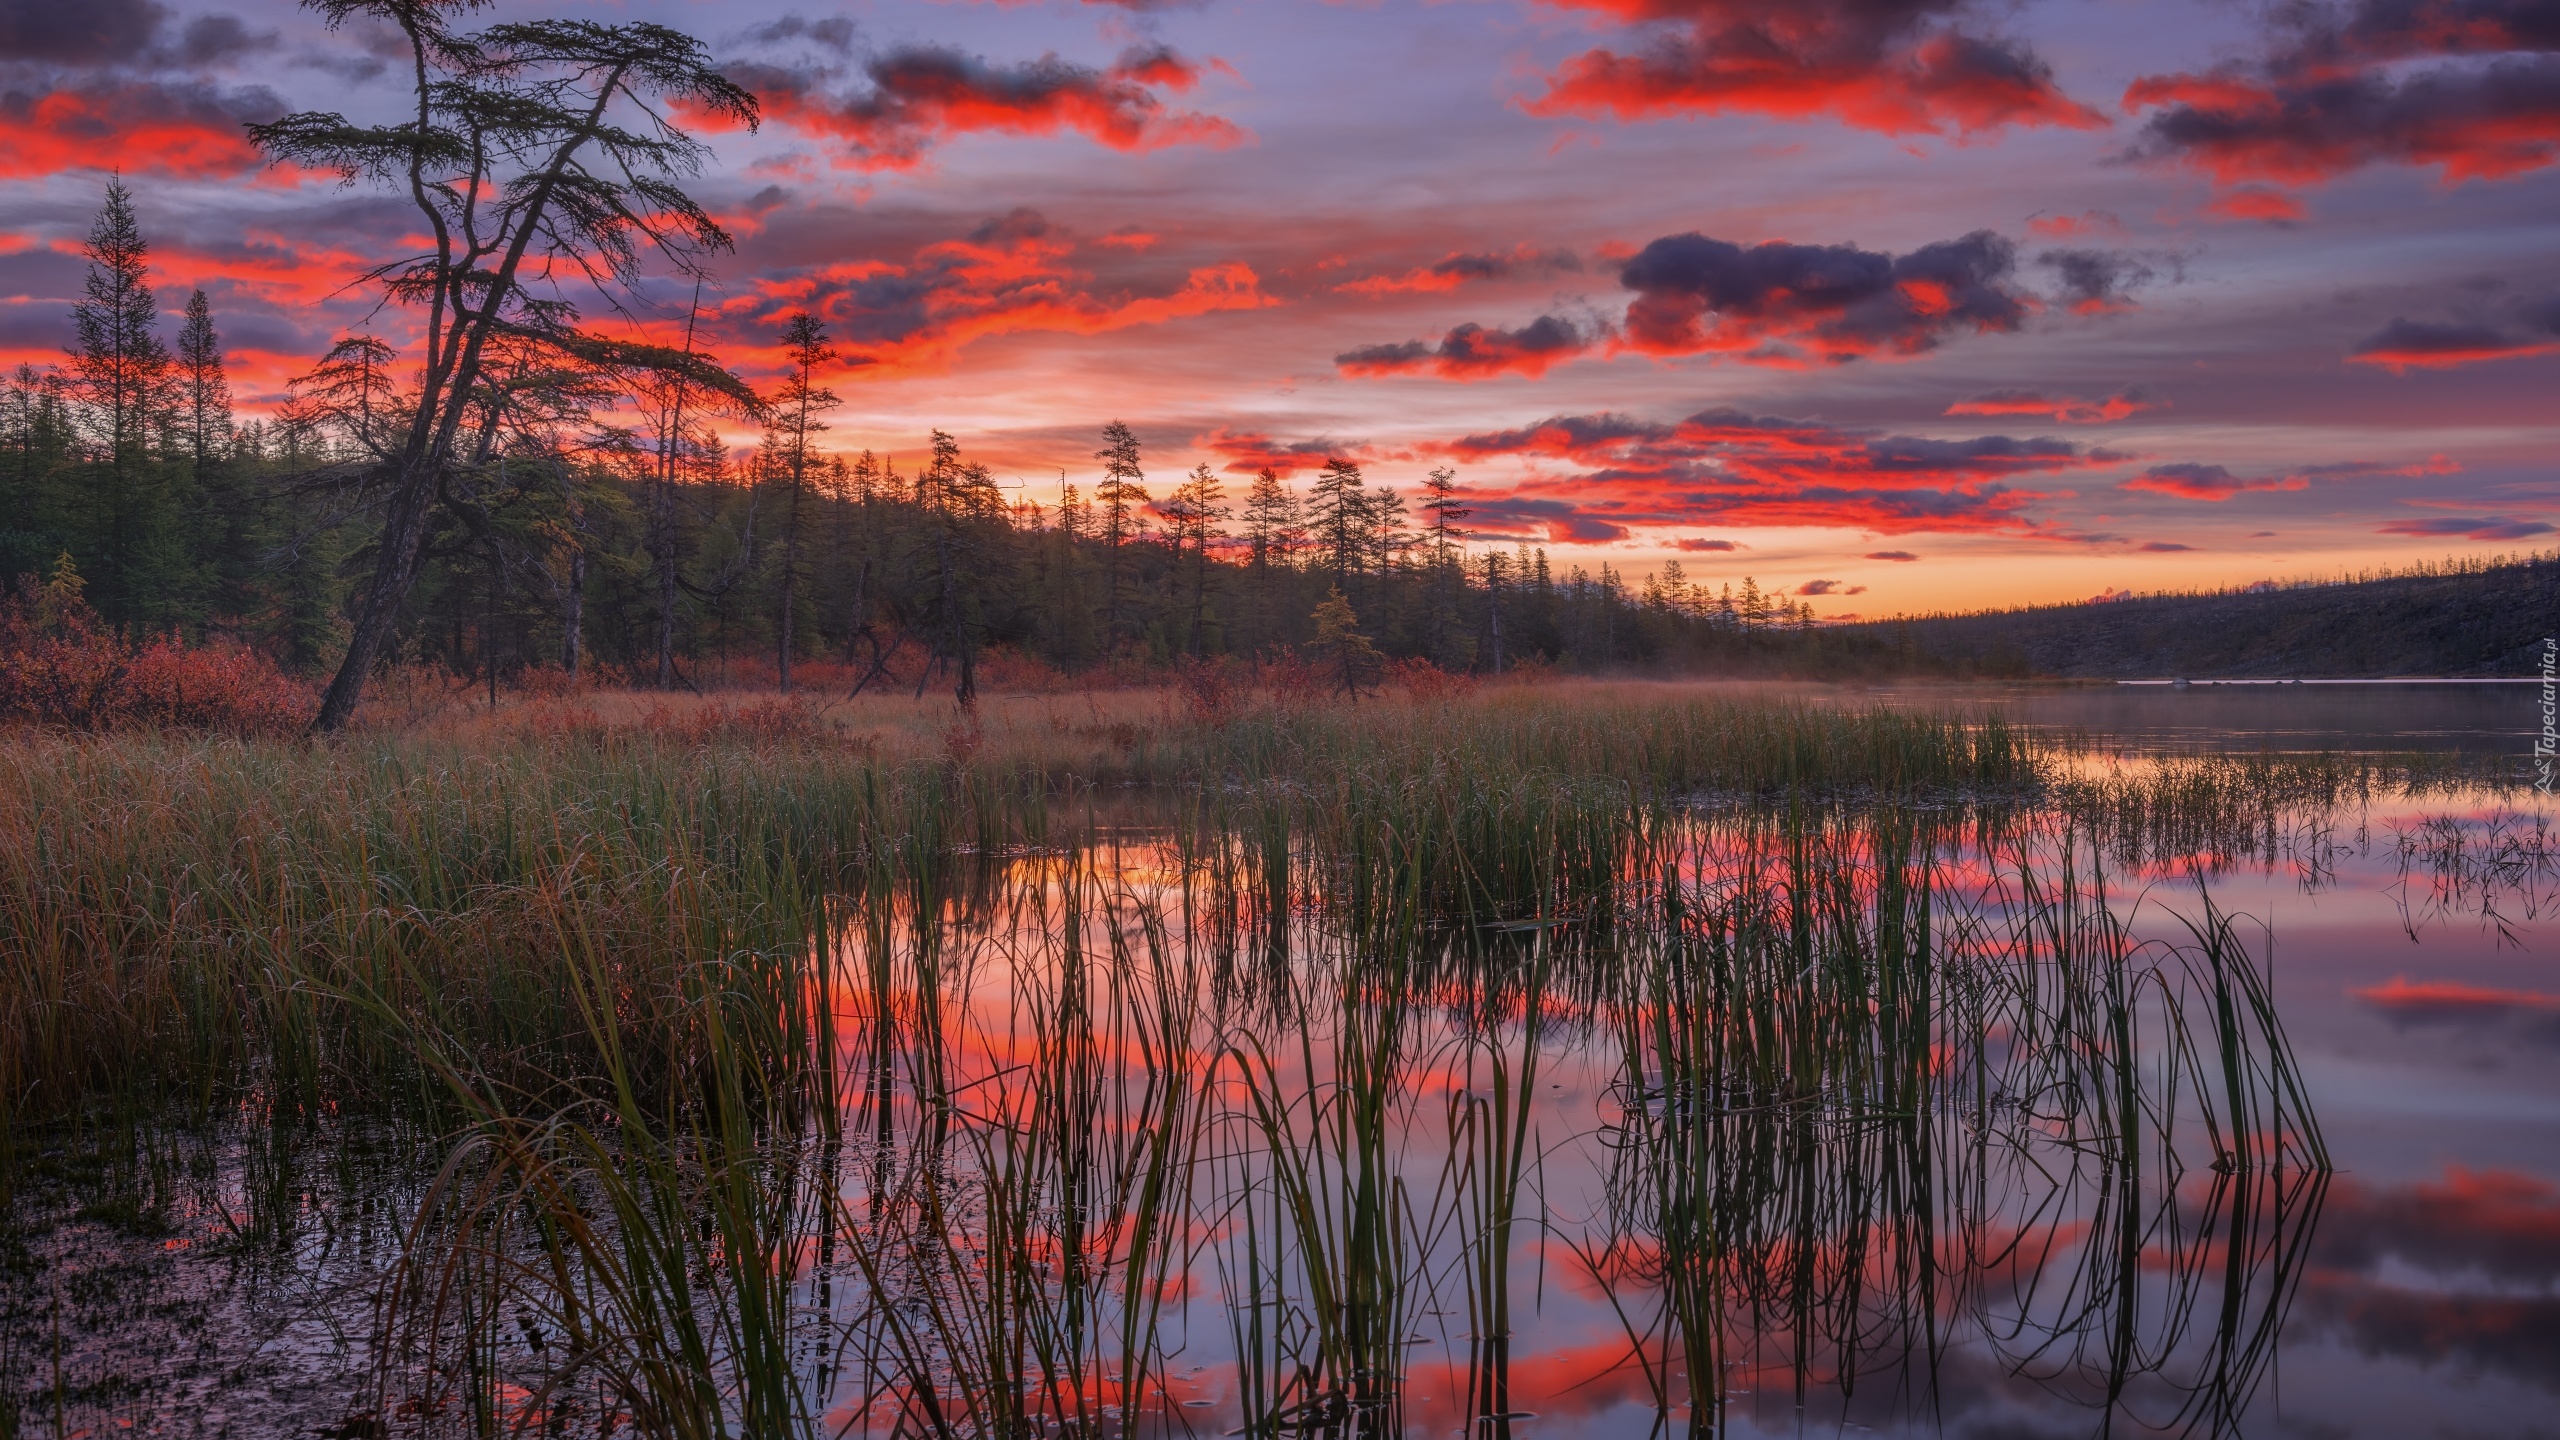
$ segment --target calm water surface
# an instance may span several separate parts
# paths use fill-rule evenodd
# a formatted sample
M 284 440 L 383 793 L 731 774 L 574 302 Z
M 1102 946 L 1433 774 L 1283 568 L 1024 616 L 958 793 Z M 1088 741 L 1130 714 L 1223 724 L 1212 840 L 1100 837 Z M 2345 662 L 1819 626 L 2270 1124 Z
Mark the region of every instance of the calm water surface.
M 2517 1436 L 2560 1430 L 2560 924 L 2554 924 L 2548 804 L 2527 785 L 2468 784 L 2315 814 L 2294 812 L 2241 845 L 2106 864 L 2109 899 L 2162 948 L 2192 942 L 2204 884 L 2264 970 L 2334 1174 L 2217 1172 L 2192 1120 L 2144 1160 L 2137 1207 L 2111 1203 L 2121 1176 L 2053 1132 L 2000 1147 L 1950 1122 L 1919 1171 L 1894 1156 L 1895 1117 L 1824 1118 L 1766 1136 L 1807 1146 L 1800 1223 L 1761 1228 L 1722 1303 L 1723 1433 L 2062 1436 L 2159 1430 L 2277 1436 Z M 165 1233 L 140 1233 L 62 1189 L 30 1196 L 0 1284 L 0 1362 L 18 1399 L 13 1433 L 88 1434 L 337 1434 L 369 1408 L 381 1289 L 424 1178 L 395 1146 L 271 1147 L 252 1133 L 187 1142 L 160 1161 L 188 1179 Z M 1614 1032 L 1559 984 L 1543 1010 L 1528 1123 L 1533 1152 L 1510 1250 L 1509 1419 L 1469 1423 L 1489 1360 L 1470 1329 L 1460 1205 L 1448 1192 L 1454 1116 L 1491 1096 L 1489 1058 L 1525 1043 L 1517 1009 L 1488 1034 L 1423 1004 L 1399 1078 L 1390 1167 L 1412 1195 L 1401 1399 L 1350 1428 L 1432 1435 L 1633 1437 L 1689 1431 L 1699 1387 L 1659 1342 L 1659 1240 L 1628 1224 L 1622 1203 L 1630 1136 L 1661 1115 Z M 1879 695 L 1898 703 L 1998 704 L 2025 724 L 2089 734 L 2104 754 L 2416 749 L 2524 759 L 2540 719 L 2529 687 L 2235 687 Z M 1159 1429 L 1221 1437 L 1242 1424 L 1237 1314 L 1306 1309 L 1304 1271 L 1245 1255 L 1237 1204 L 1272 1203 L 1248 1100 L 1229 1084 L 1165 1298 Z M 993 1113 L 1034 1048 L 1021 937 L 954 933 L 950 1060 L 973 1107 Z M 800 1282 L 812 1324 L 803 1363 L 832 1398 L 826 1428 L 895 1433 L 847 1342 L 855 1278 L 812 1253 Z M 1331 1034 L 1249 1005 L 1235 1016 L 1283 1094 L 1330 1079 Z M 1133 915 L 1153 907 L 1178 955 L 1183 867 L 1142 833 L 1103 860 Z M 1944 851 L 1947 922 L 1998 913 L 2006 887 L 1997 858 L 1961 842 Z M 611 1416 L 571 1406 L 513 1417 L 550 1433 L 598 1433 Z M 393 1412 L 393 1433 L 467 1433 L 460 1416 Z M 885 1183 L 855 1156 L 839 1181 L 857 1205 Z M 1017 884 L 1055 889 L 1064 870 L 1039 856 L 1017 866 Z M 924 1110 L 900 1080 L 885 1110 L 904 1128 Z M 841 938 L 850 961 L 875 940 L 854 925 Z M 1791 1214 L 1786 1196 L 1756 1196 L 1761 1216 Z M 1903 1194 L 1919 1173 L 1945 1193 Z

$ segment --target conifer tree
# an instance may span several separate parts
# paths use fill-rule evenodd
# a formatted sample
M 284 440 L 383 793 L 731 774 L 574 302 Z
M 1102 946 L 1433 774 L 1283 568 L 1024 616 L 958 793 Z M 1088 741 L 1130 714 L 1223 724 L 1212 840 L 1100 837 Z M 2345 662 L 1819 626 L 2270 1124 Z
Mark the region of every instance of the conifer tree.
M 1313 613 L 1315 636 L 1313 648 L 1322 657 L 1342 693 L 1356 701 L 1365 686 L 1370 686 L 1384 658 L 1359 626 L 1359 620 L 1351 604 L 1339 588 L 1334 588 Z
M 1457 608 L 1466 582 L 1459 557 L 1465 536 L 1458 523 L 1473 512 L 1457 498 L 1455 472 L 1443 465 L 1429 471 L 1423 484 L 1426 497 L 1422 505 L 1431 549 L 1423 632 L 1424 649 L 1436 664 L 1453 669 L 1463 661 Z
M 708 149 L 671 122 L 679 114 L 752 129 L 760 117 L 756 98 L 723 75 L 699 40 L 654 23 L 524 19 L 465 36 L 447 23 L 476 5 L 438 0 L 320 0 L 333 22 L 369 21 L 406 42 L 409 109 L 398 121 L 368 126 L 336 113 L 302 112 L 248 128 L 251 139 L 274 161 L 366 179 L 406 193 L 430 242 L 424 253 L 370 272 L 387 300 L 414 306 L 421 315 L 418 367 L 387 474 L 373 566 L 344 654 L 313 723 L 323 733 L 346 725 L 399 623 L 464 455 L 462 426 L 511 336 L 597 365 L 679 371 L 754 403 L 735 378 L 690 356 L 580 331 L 569 305 L 528 288 L 564 271 L 627 288 L 651 255 L 693 275 L 703 257 L 732 247 L 727 231 L 680 188 Z
M 1143 485 L 1139 440 L 1129 426 L 1115 419 L 1104 426 L 1102 447 L 1094 457 L 1103 462 L 1104 478 L 1093 494 L 1102 511 L 1102 539 L 1106 547 L 1106 629 L 1117 639 L 1121 625 L 1126 581 L 1125 544 L 1138 536 L 1143 521 L 1135 509 L 1150 499 Z
M 178 430 L 185 452 L 196 511 L 194 529 L 210 581 L 209 606 L 215 616 L 238 617 L 247 614 L 259 574 L 256 551 L 261 518 L 257 499 L 234 462 L 235 426 L 225 358 L 205 291 L 192 289 L 179 334 L 175 369 Z
M 98 488 L 90 507 L 98 517 L 99 608 L 110 624 L 121 626 L 136 621 L 168 499 L 152 464 L 149 439 L 169 406 L 170 357 L 157 332 L 158 318 L 148 275 L 148 250 L 127 190 L 118 177 L 109 180 L 103 205 L 81 250 L 89 262 L 82 298 L 73 306 L 73 373 L 99 459 Z
M 1335 587 L 1339 589 L 1350 586 L 1366 539 L 1366 508 L 1361 467 L 1356 462 L 1340 457 L 1330 457 L 1310 489 L 1313 524 L 1326 551 L 1328 567 L 1333 571 Z
M 67 539 L 56 479 L 69 453 L 72 436 L 64 401 L 65 379 L 58 370 L 20 361 L 0 392 L 0 444 L 7 451 L 0 459 L 0 499 L 5 499 L 5 509 L 0 509 L 0 583 L 42 570 L 62 551 Z
M 812 465 L 819 462 L 811 443 L 813 436 L 829 427 L 814 415 L 839 403 L 837 395 L 815 383 L 816 368 L 838 359 L 821 322 L 808 312 L 796 312 L 787 318 L 782 338 L 791 367 L 782 390 L 774 403 L 776 459 L 780 477 L 787 482 L 779 596 L 778 680 L 781 691 L 789 693 L 795 646 L 796 585 L 799 578 L 803 504 Z
M 1186 652 L 1196 658 L 1200 653 L 1210 568 L 1209 550 L 1222 522 L 1230 513 L 1223 504 L 1224 485 L 1207 463 L 1202 461 L 1176 490 L 1170 507 L 1180 529 L 1179 544 L 1189 553 L 1192 592 Z
M 178 401 L 181 426 L 195 482 L 200 485 L 207 483 L 209 467 L 224 457 L 231 442 L 234 426 L 226 364 L 205 291 L 198 287 L 191 291 L 179 337 L 177 360 Z

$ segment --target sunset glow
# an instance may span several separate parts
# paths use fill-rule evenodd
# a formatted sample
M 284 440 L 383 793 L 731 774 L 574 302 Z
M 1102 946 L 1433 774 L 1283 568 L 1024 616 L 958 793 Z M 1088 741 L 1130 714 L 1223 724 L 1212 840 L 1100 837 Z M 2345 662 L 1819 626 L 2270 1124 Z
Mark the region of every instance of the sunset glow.
M 1408 493 L 1435 464 L 1456 467 L 1477 539 L 1640 576 L 1676 556 L 1694 582 L 1758 581 L 1842 618 L 2232 584 L 2547 545 L 2560 531 L 2560 32 L 2543 7 L 2479 0 L 2244 9 L 2192 0 L 2104 4 L 1738 0 L 1383 0 L 1379 3 L 505 0 L 470 23 L 541 16 L 656 22 L 698 36 L 763 107 L 760 128 L 678 114 L 714 151 L 691 190 L 734 236 L 700 320 L 725 361 L 761 386 L 780 377 L 782 317 L 810 310 L 839 349 L 827 446 L 913 457 L 940 426 L 1032 501 L 1094 481 L 1096 433 L 1116 417 L 1145 441 L 1149 471 L 1280 469 L 1301 487 L 1333 455 Z M 244 413 L 271 410 L 342 334 L 414 324 L 356 279 L 420 240 L 416 210 L 385 189 L 267 165 L 242 128 L 298 110 L 390 123 L 407 85 L 397 36 L 274 0 L 0 0 L 0 363 L 61 361 L 87 233 L 110 171 L 131 185 L 171 327 L 190 286 L 209 292 Z M 624 321 L 581 293 L 589 323 L 675 343 L 691 288 L 658 275 Z

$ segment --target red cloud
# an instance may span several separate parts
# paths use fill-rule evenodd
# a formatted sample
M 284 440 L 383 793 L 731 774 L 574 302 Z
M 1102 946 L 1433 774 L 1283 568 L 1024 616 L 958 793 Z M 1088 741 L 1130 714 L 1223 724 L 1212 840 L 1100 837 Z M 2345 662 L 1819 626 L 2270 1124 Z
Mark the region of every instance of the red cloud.
M 227 178 L 255 172 L 266 162 L 245 135 L 245 123 L 274 120 L 286 112 L 282 101 L 262 87 L 227 93 L 198 82 L 101 83 L 31 96 L 17 91 L 0 92 L 0 178 L 38 178 L 70 170 L 117 166 L 129 172 L 160 174 L 183 179 Z
M 1455 327 L 1437 344 L 1417 341 L 1367 346 L 1338 355 L 1335 362 L 1343 374 L 1357 378 L 1424 372 L 1448 379 L 1473 380 L 1511 374 L 1533 377 L 1592 348 L 1597 341 L 1572 322 L 1550 314 L 1514 331 L 1468 323 Z
M 2422 462 L 2393 466 L 2372 462 L 2347 462 L 2306 467 L 2280 475 L 2251 478 L 2237 477 L 2222 466 L 2185 463 L 2158 465 L 2121 484 L 2124 489 L 2151 492 L 2217 503 L 2244 492 L 2302 490 L 2312 481 L 2387 475 L 2411 477 L 2454 473 L 2461 467 L 2440 454 Z
M 2505 516 L 2477 517 L 2443 517 L 2430 519 L 2394 521 L 2378 527 L 2379 533 L 2427 538 L 2462 538 L 2480 541 L 2521 540 L 2554 533 L 2555 526 L 2525 517 Z
M 2251 221 L 2282 225 L 2302 220 L 2307 212 L 2300 200 L 2282 192 L 2255 186 L 2245 186 L 2217 196 L 2204 207 L 2205 213 L 2220 219 L 2236 221 Z
M 2225 467 L 2215 465 L 2181 463 L 2156 466 L 2121 484 L 2124 489 L 2145 491 L 2219 503 L 2243 492 L 2300 490 L 2308 486 L 2308 480 L 2298 474 L 2248 479 L 2232 475 Z
M 933 145 L 953 135 L 976 132 L 1046 135 L 1071 130 L 1119 151 L 1145 151 L 1186 143 L 1225 148 L 1243 142 L 1246 133 L 1225 119 L 1197 113 L 1168 111 L 1156 88 L 1182 93 L 1198 82 L 1200 67 L 1161 47 L 1128 51 L 1106 72 L 1072 64 L 1055 56 L 1004 67 L 944 46 L 917 46 L 889 52 L 866 62 L 867 93 L 843 99 L 824 94 L 819 73 L 752 63 L 731 65 L 730 77 L 758 93 L 767 119 L 795 130 L 848 142 L 836 164 L 865 171 L 914 169 Z
M 2165 403 L 2151 398 L 2138 389 L 2127 389 L 2097 400 L 2068 396 L 2048 396 L 2039 391 L 2010 389 L 1994 391 L 1956 402 L 1943 413 L 1949 416 L 2032 416 L 2070 423 L 2103 423 L 2121 420 L 2147 410 L 2165 408 Z
M 1547 79 L 1547 92 L 1525 103 L 1531 115 L 1606 115 L 1628 121 L 1678 115 L 1747 113 L 1802 120 L 1828 114 L 1854 127 L 1890 134 L 1974 134 L 2011 125 L 2100 128 L 2105 117 L 2059 93 L 2044 62 L 2015 44 L 1965 33 L 1950 24 L 1961 0 L 1920 0 L 1914 4 L 1876 5 L 1850 0 L 1552 0 L 1563 6 L 1600 12 L 1629 27 L 1669 21 L 1678 31 L 1650 33 L 1636 54 L 1598 48 L 1573 57 Z
M 2517 334 L 2489 324 L 2467 323 L 2442 324 L 2415 322 L 2396 317 L 2381 331 L 2358 343 L 2347 355 L 2349 362 L 2380 366 L 2402 375 L 2415 368 L 2448 368 L 2467 364 L 2560 352 L 2560 299 L 2554 299 L 2527 316 L 2527 333 Z
M 1324 437 L 1292 442 L 1280 442 L 1260 431 L 1233 431 L 1220 427 L 1195 438 L 1194 443 L 1227 461 L 1225 471 L 1249 474 L 1268 468 L 1285 476 L 1299 470 L 1320 468 L 1327 459 L 1342 458 L 1364 461 L 1382 457 L 1364 444 L 1339 442 Z
M 2351 11 L 2310 6 L 2284 7 L 2281 32 L 2261 60 L 2207 72 L 2148 76 L 2132 81 L 2122 99 L 2126 111 L 2152 110 L 2134 153 L 2202 172 L 2226 187 L 2253 181 L 2313 185 L 2367 165 L 2389 163 L 2436 167 L 2445 183 L 2502 178 L 2551 165 L 2560 153 L 2560 34 L 2530 6 L 2445 0 L 2429 4 L 2359 5 Z M 2214 208 L 2235 218 L 2290 219 L 2300 214 L 2287 197 L 2260 190 L 2227 197 Z
M 1656 355 L 1713 354 L 1773 365 L 1836 364 L 1866 356 L 1907 356 L 1925 353 L 1953 334 L 2018 329 L 2032 302 L 2008 282 L 2016 261 L 2010 243 L 1987 231 L 1895 256 L 1846 246 L 1813 246 L 1774 241 L 1748 247 L 1694 233 L 1656 239 L 1627 263 L 1620 278 L 1637 295 L 1625 317 L 1628 347 Z
M 723 306 L 724 319 L 749 321 L 757 328 L 748 348 L 762 343 L 768 319 L 786 309 L 807 309 L 827 320 L 852 364 L 909 370 L 939 368 L 961 347 L 990 336 L 1028 332 L 1089 335 L 1227 310 L 1262 308 L 1280 303 L 1262 292 L 1254 270 L 1234 262 L 1191 269 L 1177 288 L 1162 294 L 1096 293 L 1092 275 L 1071 265 L 1074 242 L 1036 212 L 1024 209 L 982 226 L 965 238 L 928 245 L 903 262 L 858 260 L 760 279 L 755 292 Z
M 2112 212 L 2093 209 L 2075 215 L 2039 215 L 2028 222 L 2029 232 L 2042 237 L 2056 239 L 2083 238 L 2100 235 L 2120 235 L 2126 232 L 2122 220 Z
M 1434 263 L 1395 275 L 1374 276 L 1336 286 L 1337 290 L 1371 296 L 1405 293 L 1441 293 L 1472 281 L 1505 279 L 1514 275 L 1581 271 L 1581 259 L 1569 250 L 1539 250 L 1524 244 L 1509 254 L 1453 253 Z
M 1465 380 L 1503 374 L 1539 375 L 1559 362 L 1602 348 L 1665 356 L 1706 355 L 1780 369 L 1843 364 L 1865 357 L 1904 358 L 1925 354 L 1957 335 L 2018 330 L 2030 313 L 2050 302 L 2085 314 L 2129 308 L 2129 292 L 2153 276 L 2138 256 L 2102 250 L 2050 251 L 2036 258 L 2061 281 L 2061 293 L 2048 303 L 2015 285 L 2016 253 L 2010 242 L 1986 230 L 1895 255 L 1847 246 L 1772 241 L 1747 246 L 1693 232 L 1658 238 L 1626 260 L 1618 279 L 1633 295 L 1620 328 L 1603 319 L 1586 325 L 1549 314 L 1518 330 L 1461 324 L 1438 342 L 1412 341 L 1366 346 L 1335 357 L 1343 373 L 1355 376 L 1424 373 Z
M 1887 435 L 1719 408 L 1668 425 L 1615 414 L 1558 416 L 1520 429 L 1462 437 L 1447 448 L 1463 458 L 1510 456 L 1564 461 L 1587 469 L 1578 474 L 1525 480 L 1508 499 L 1567 507 L 1586 526 L 1695 528 L 1702 525 L 1823 526 L 1891 533 L 1930 531 L 2048 533 L 2023 510 L 2041 495 L 2009 488 L 2010 479 L 2121 463 L 2123 457 L 2056 439 L 1989 436 L 1957 441 Z

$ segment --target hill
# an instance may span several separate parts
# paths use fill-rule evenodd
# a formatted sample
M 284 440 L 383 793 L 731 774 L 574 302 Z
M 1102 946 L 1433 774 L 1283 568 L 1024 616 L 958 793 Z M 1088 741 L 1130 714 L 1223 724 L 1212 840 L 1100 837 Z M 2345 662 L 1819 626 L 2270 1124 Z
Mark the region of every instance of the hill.
M 2196 677 L 2372 678 L 2394 676 L 2526 677 L 2539 674 L 2544 638 L 2560 633 L 2560 550 L 2525 556 L 2441 563 L 2349 579 L 2267 583 L 2218 592 L 2141 595 L 2068 604 L 1839 626 L 1833 634 L 1865 637 L 1896 651 L 1913 667 L 1979 674 L 2109 678 Z

